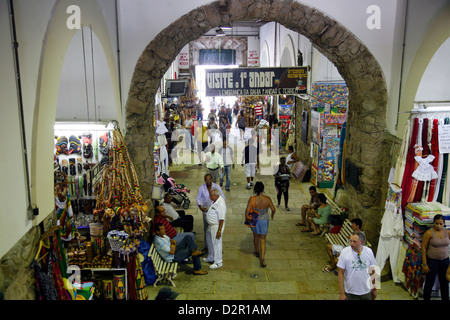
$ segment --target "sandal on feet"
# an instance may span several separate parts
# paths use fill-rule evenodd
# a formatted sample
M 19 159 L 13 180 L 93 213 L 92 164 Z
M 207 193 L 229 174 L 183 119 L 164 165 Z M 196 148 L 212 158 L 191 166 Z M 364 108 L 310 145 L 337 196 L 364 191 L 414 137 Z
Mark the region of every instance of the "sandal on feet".
M 264 268 L 265 267 L 267 266 L 264 260 L 261 259 L 260 262 L 260 266 Z
M 314 230 L 310 229 L 305 229 L 301 230 L 301 232 L 311 232 Z
M 330 270 L 330 266 L 326 265 L 328 266 L 323 267 L 322 270 L 324 273 L 329 273 L 333 271 L 334 270 Z
M 259 252 L 255 252 L 252 254 L 256 257 L 259 257 Z
M 306 226 L 306 224 L 304 223 L 300 223 L 300 222 L 295 225 L 297 226 Z

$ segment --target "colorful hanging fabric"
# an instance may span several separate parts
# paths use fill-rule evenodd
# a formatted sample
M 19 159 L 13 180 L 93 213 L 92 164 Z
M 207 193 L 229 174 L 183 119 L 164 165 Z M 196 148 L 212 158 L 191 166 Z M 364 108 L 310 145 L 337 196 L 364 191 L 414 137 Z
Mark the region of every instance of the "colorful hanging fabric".
M 413 172 L 417 169 L 418 165 L 418 163 L 415 159 L 415 157 L 420 156 L 418 157 L 422 156 L 422 151 L 423 149 L 421 143 L 422 145 L 422 137 L 423 119 L 419 119 L 419 122 L 418 135 L 416 139 L 416 143 L 414 147 L 414 167 Z M 414 199 L 418 184 L 418 181 L 413 177 L 412 177 L 410 190 L 409 195 L 406 203 L 410 203 L 414 201 Z
M 447 176 L 448 162 L 448 154 L 444 154 L 443 157 L 443 166 L 441 178 L 440 182 L 439 191 L 436 201 L 442 203 L 442 202 L 444 191 L 445 184 Z M 444 121 L 445 124 L 449 124 L 450 122 L 450 118 L 446 117 Z
M 413 179 L 411 175 L 414 170 L 415 160 L 414 161 L 415 151 L 415 146 L 417 141 L 417 137 L 419 126 L 419 119 L 415 118 L 414 120 L 412 133 L 410 143 L 408 150 L 403 178 L 401 187 L 403 191 L 402 202 L 402 212 L 403 212 L 408 202 L 408 198 L 410 194 L 411 190 L 412 181 Z
M 404 262 L 402 271 L 405 275 L 406 284 L 406 288 L 413 296 L 417 295 L 420 288 L 422 288 L 424 279 L 423 280 L 422 265 L 422 261 L 421 252 L 419 249 L 415 248 L 411 245 L 409 245 Z
M 33 262 L 32 266 L 34 270 L 35 281 L 36 287 L 36 300 L 58 300 L 58 294 L 53 281 L 52 270 L 53 264 L 51 263 L 50 252 L 44 252 L 47 250 L 43 249 L 41 252 L 42 255 L 46 255 L 46 260 L 44 259 L 40 262 L 42 266 L 36 261 Z
M 435 158 L 432 163 L 431 163 L 436 173 L 438 169 L 439 157 L 438 133 L 438 128 L 439 122 L 436 118 L 435 120 L 434 118 L 433 123 L 431 142 L 431 153 Z M 436 189 L 436 185 L 437 179 L 433 179 L 432 181 L 431 179 L 430 185 L 429 192 L 427 200 L 429 202 L 433 201 L 434 195 Z
M 428 132 L 429 128 L 428 123 L 429 125 L 429 121 L 426 117 L 423 121 L 422 136 L 421 134 L 422 139 L 421 143 L 422 151 L 422 157 L 427 157 L 430 153 L 429 147 L 428 144 Z M 422 195 L 424 188 L 424 181 L 418 180 L 417 187 L 414 199 L 413 201 L 416 202 L 420 202 L 422 197 Z
M 403 138 L 401 148 L 398 155 L 395 167 L 395 174 L 394 181 L 393 181 L 396 185 L 401 186 L 402 184 L 404 172 L 405 172 L 406 162 L 408 152 L 408 148 L 410 136 L 411 125 L 411 121 L 409 118 L 405 126 L 404 134 Z
M 55 204 L 57 212 L 57 217 L 59 225 L 62 227 L 61 234 L 62 240 L 69 241 L 73 239 L 75 230 L 75 222 L 73 216 L 72 206 L 71 205 L 70 194 L 67 194 L 65 202 L 59 200 L 57 196 L 55 198 Z

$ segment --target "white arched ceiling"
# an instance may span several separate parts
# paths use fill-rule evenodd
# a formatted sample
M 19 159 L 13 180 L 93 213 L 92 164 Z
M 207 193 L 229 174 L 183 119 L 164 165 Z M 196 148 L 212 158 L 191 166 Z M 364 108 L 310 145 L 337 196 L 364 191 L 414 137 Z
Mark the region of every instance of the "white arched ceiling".
M 269 67 L 271 59 L 270 61 L 269 47 L 267 41 L 263 41 L 265 42 L 262 44 L 261 56 L 260 61 L 260 67 Z
M 296 61 L 295 57 L 296 57 L 293 41 L 290 35 L 286 35 L 283 40 L 282 47 L 280 65 L 280 67 L 285 67 L 296 66 Z
M 118 118 L 117 111 L 115 105 L 114 89 L 111 75 L 103 49 L 97 35 L 90 28 L 84 27 L 83 30 L 79 30 L 73 37 L 68 47 L 61 73 L 56 116 L 56 121 L 110 121 Z
M 416 94 L 415 101 L 447 101 L 450 106 L 450 93 L 449 89 L 450 79 L 450 38 L 448 38 L 440 47 L 433 56 L 425 71 L 421 80 Z
M 447 6 L 434 21 L 428 32 L 417 51 L 408 73 L 406 81 L 401 93 L 399 111 L 397 122 L 397 137 L 402 138 L 405 126 L 410 115 L 409 112 L 413 107 L 415 98 L 422 78 L 427 67 L 434 55 L 442 45 L 450 36 L 450 6 Z
M 318 81 L 324 81 L 328 82 L 337 81 L 343 81 L 343 79 L 339 73 L 339 72 L 333 63 L 332 63 L 323 55 L 319 53 L 321 52 L 315 51 L 315 53 L 317 53 L 316 59 L 317 63 L 316 68 L 314 72 L 314 75 L 313 82 Z
M 37 88 L 35 109 L 33 117 L 31 160 L 31 189 L 32 203 L 36 204 L 41 213 L 32 223 L 38 224 L 54 210 L 53 161 L 52 155 L 54 150 L 54 124 L 56 117 L 59 84 L 65 56 L 72 38 L 77 31 L 65 27 L 68 16 L 66 12 L 67 8 L 74 3 L 70 0 L 60 0 L 55 5 L 52 16 L 47 28 L 42 50 Z M 77 4 L 83 13 L 81 17 L 81 26 L 91 26 L 97 35 L 102 45 L 114 86 L 115 106 L 118 114 L 121 114 L 119 87 L 116 61 L 114 55 L 106 24 L 104 19 L 99 19 L 103 14 L 96 1 L 86 0 L 78 0 Z M 117 120 L 123 128 L 123 120 L 121 115 Z

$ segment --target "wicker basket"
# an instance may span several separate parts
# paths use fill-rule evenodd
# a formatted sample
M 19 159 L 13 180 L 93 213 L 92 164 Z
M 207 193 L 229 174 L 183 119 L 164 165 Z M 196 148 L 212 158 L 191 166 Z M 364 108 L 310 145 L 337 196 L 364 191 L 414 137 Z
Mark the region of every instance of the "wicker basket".
M 91 223 L 89 224 L 90 230 L 90 235 L 94 237 L 101 237 L 103 234 L 103 224 L 99 223 Z
M 126 240 L 129 236 L 126 232 L 122 231 L 113 230 L 108 233 L 107 237 L 111 247 L 112 251 L 118 252 L 123 246 L 125 244 Z

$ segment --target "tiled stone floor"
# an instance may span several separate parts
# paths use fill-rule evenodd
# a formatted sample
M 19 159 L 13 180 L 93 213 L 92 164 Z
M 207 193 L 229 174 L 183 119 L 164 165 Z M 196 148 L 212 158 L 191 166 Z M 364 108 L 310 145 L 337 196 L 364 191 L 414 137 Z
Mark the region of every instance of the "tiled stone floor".
M 175 281 L 175 289 L 179 294 L 178 300 L 337 300 L 339 295 L 337 276 L 333 273 L 324 273 L 321 269 L 327 262 L 327 256 L 324 248 L 326 240 L 322 237 L 300 232 L 301 228 L 294 225 L 299 219 L 301 206 L 309 201 L 308 190 L 309 184 L 291 180 L 289 194 L 289 211 L 284 210 L 283 199 L 281 207 L 277 208 L 274 219 L 270 221 L 267 239 L 266 268 L 260 267 L 258 258 L 253 256 L 252 232 L 243 224 L 245 207 L 253 191 L 245 189 L 246 181 L 243 168 L 240 164 L 241 155 L 238 150 L 237 158 L 239 163 L 232 172 L 230 193 L 225 191 L 227 209 L 226 226 L 223 236 L 223 247 L 224 267 L 214 270 L 209 270 L 209 264 L 203 263 L 203 269 L 210 272 L 206 276 L 193 276 L 190 264 L 180 266 Z M 206 168 L 197 164 L 183 164 L 170 166 L 170 175 L 178 183 L 182 183 L 190 189 L 191 206 L 185 213 L 194 215 L 196 239 L 199 248 L 203 248 L 203 229 L 202 215 L 195 202 L 198 188 L 202 183 Z M 378 293 L 378 300 L 413 300 L 408 292 L 401 286 L 390 280 L 381 283 L 381 289 Z M 276 205 L 276 192 L 272 175 L 257 172 L 255 181 L 263 181 L 265 185 L 265 194 L 271 197 Z M 149 301 L 153 299 L 163 284 L 156 287 L 148 286 Z M 243 141 L 238 141 L 239 146 L 242 147 Z M 198 155 L 191 153 L 192 159 Z M 237 134 L 233 128 L 232 136 Z M 175 204 L 175 209 L 179 209 Z

